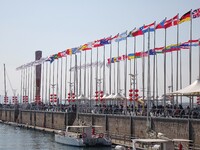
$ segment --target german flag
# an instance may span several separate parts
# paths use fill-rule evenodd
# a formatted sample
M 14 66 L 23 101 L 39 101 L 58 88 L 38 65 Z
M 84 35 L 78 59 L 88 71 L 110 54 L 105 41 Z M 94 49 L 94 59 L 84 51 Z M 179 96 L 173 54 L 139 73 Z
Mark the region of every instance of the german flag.
M 179 25 L 180 24 L 184 22 L 192 20 L 191 19 L 191 10 L 189 11 L 182 16 L 179 21 Z

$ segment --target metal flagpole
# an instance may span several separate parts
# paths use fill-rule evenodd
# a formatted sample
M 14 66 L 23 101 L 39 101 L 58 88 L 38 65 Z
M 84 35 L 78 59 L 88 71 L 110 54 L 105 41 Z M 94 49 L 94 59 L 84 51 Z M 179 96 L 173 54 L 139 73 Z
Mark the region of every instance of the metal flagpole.
M 155 104 L 155 67 L 156 55 L 153 55 L 153 104 Z M 154 51 L 155 53 L 156 43 L 156 30 L 154 25 Z M 155 23 L 154 24 L 155 26 Z
M 61 67 L 60 72 L 61 70 L 60 74 L 61 72 L 60 79 L 60 104 L 62 104 L 62 81 L 63 75 L 62 77 L 63 71 L 62 73 L 63 65 L 63 58 L 61 56 Z
M 22 75 L 23 73 L 22 72 L 22 68 L 21 70 L 21 82 L 20 95 L 20 99 L 19 103 L 22 103 L 22 82 L 23 84 L 22 80 L 23 82 L 22 77 L 23 79 Z
M 55 60 L 53 63 L 53 73 L 52 71 L 53 77 L 53 86 L 52 84 L 53 92 L 53 106 L 54 104 L 54 93 L 55 95 L 54 90 L 54 84 L 55 86 L 54 81 L 55 68 Z
M 157 63 L 158 65 L 157 58 L 157 54 L 156 57 L 156 64 L 155 68 L 156 66 L 155 72 L 156 70 L 155 74 L 156 72 L 156 106 L 158 106 L 158 67 Z
M 137 60 L 135 56 L 134 61 L 134 75 L 135 79 L 134 77 L 134 81 L 133 85 L 134 83 L 133 88 L 134 93 L 136 88 L 137 90 L 137 83 L 138 85 L 137 78 Z M 136 52 L 136 37 L 134 37 L 134 55 Z M 136 105 L 135 99 L 135 95 L 134 98 L 133 102 L 134 106 L 134 112 L 135 110 L 135 103 Z M 136 80 L 136 84 L 135 82 Z
M 124 65 L 125 69 L 124 74 L 124 96 L 127 97 L 127 38 L 126 36 L 126 41 L 125 54 L 125 61 Z M 125 107 L 127 107 L 127 99 L 125 99 Z M 126 30 L 126 32 L 127 32 L 127 31 Z
M 29 100 L 31 103 L 31 98 L 29 93 L 30 91 L 30 83 L 29 85 L 30 79 L 30 74 L 29 70 L 31 69 L 27 68 L 27 73 L 28 71 L 27 76 L 27 95 L 30 100 Z
M 84 97 L 86 97 L 86 58 L 87 60 L 86 53 L 86 49 L 85 52 L 85 59 L 84 72 Z
M 51 64 L 49 64 L 49 103 L 50 105 L 50 101 L 51 89 Z
M 46 63 L 46 79 L 45 92 L 45 104 L 47 104 L 47 93 L 48 81 L 47 82 L 48 78 L 48 63 Z
M 106 91 L 105 80 L 106 76 L 105 75 L 105 46 L 104 44 L 103 57 L 103 91 L 104 95 Z
M 200 38 L 199 41 L 199 75 L 198 79 L 200 80 Z
M 77 109 L 76 115 L 76 119 L 78 119 L 79 107 L 78 94 L 78 79 L 77 66 L 77 54 L 75 54 L 75 71 L 74 69 L 75 77 L 74 75 L 75 80 L 74 84 L 75 88 L 74 92 L 76 97 Z
M 114 62 L 114 95 L 116 92 L 116 62 Z
M 58 84 L 59 80 L 58 82 L 59 78 L 59 57 L 57 60 L 57 81 L 56 86 L 57 84 L 56 88 L 57 100 L 59 99 L 60 100 L 59 97 L 58 91 L 59 92 Z M 59 101 L 57 101 L 57 105 L 58 104 L 61 102 Z
M 164 98 L 163 96 L 164 100 L 163 98 L 164 102 L 164 109 L 166 105 L 166 52 L 164 52 Z M 167 35 L 166 31 L 166 27 L 165 30 L 165 50 L 166 48 L 166 33 Z
M 179 51 L 177 51 L 177 62 L 176 66 L 177 64 L 176 71 L 177 71 L 176 74 L 176 92 L 178 89 L 178 83 L 179 77 L 178 79 L 179 73 L 179 64 L 178 66 L 179 62 Z M 179 43 L 179 24 L 177 24 L 177 47 Z M 178 94 L 176 97 L 176 105 L 178 105 Z M 178 21 L 179 19 L 179 13 L 178 15 Z M 173 103 L 174 105 L 174 100 Z M 181 50 L 180 49 L 180 51 L 181 51 Z
M 67 55 L 65 58 L 65 87 L 64 85 L 65 89 L 65 103 L 66 105 L 67 95 L 68 92 L 67 91 L 67 79 L 68 81 L 67 76 L 68 71 L 67 68 L 67 63 L 68 65 L 67 60 Z
M 150 94 L 150 87 L 151 85 L 150 80 L 151 82 L 150 78 L 151 80 L 150 73 L 150 57 L 149 53 L 150 47 L 150 31 L 148 27 L 148 69 L 147 67 L 148 71 L 148 75 L 147 73 L 148 78 L 147 81 L 148 79 L 147 86 L 147 127 L 148 131 L 150 128 L 150 124 L 149 120 L 150 122 L 149 118 L 150 104 L 151 94 L 150 96 L 151 92 Z
M 45 103 L 44 100 L 44 82 L 45 84 L 44 75 L 44 61 L 42 64 L 42 91 L 41 102 Z
M 81 91 L 81 80 L 82 82 L 81 77 L 81 62 L 82 56 L 82 52 L 80 52 L 80 65 L 79 78 L 79 94 L 80 96 L 82 92 Z
M 91 58 L 90 62 L 91 60 L 90 73 L 90 110 L 91 108 L 91 104 L 93 91 L 93 78 L 92 65 L 92 48 L 91 50 Z
M 117 93 L 119 93 L 120 80 L 119 82 L 120 79 L 120 75 L 119 77 L 120 73 L 119 69 L 120 61 L 118 60 L 119 58 L 119 40 L 118 43 L 118 51 L 117 64 Z
M 111 81 L 112 77 L 111 79 L 112 75 L 112 65 L 111 61 L 112 57 L 112 43 L 111 41 L 110 48 L 110 62 L 109 75 L 109 94 L 112 94 L 111 88 L 112 90 L 112 83 Z
M 145 89 L 145 60 L 144 56 L 145 48 L 145 34 L 143 34 L 143 50 L 142 63 L 142 95 L 144 101 Z
M 72 69 L 71 71 L 72 65 L 72 55 L 70 55 L 70 81 L 69 85 L 70 95 L 70 100 L 72 96 L 72 87 L 71 89 L 72 83 L 72 79 L 71 81 L 72 77 L 71 78 L 72 74 Z
M 193 43 L 191 43 L 192 37 L 192 14 L 191 16 L 192 12 L 191 14 L 192 10 L 191 9 L 190 14 L 190 19 L 191 17 L 190 22 L 190 44 L 189 59 L 189 84 L 191 84 L 192 76 L 192 48 L 191 44 Z M 193 108 L 193 97 L 191 98 L 190 96 L 190 108 Z
M 98 90 L 98 46 L 97 48 L 97 60 L 96 73 L 96 93 Z

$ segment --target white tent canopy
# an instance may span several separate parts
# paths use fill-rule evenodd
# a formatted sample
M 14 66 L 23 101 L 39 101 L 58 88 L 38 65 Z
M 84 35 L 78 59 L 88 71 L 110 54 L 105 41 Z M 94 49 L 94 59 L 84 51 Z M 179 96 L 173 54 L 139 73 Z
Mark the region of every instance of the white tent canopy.
M 191 96 L 199 96 L 200 94 L 200 79 L 198 79 L 193 82 L 193 83 L 186 87 L 177 91 L 167 94 L 169 95 L 176 95 Z

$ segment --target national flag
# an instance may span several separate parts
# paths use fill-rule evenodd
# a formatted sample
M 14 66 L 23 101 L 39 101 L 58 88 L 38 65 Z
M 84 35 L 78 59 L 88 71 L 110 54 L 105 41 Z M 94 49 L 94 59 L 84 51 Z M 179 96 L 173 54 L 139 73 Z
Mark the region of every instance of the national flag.
M 145 25 L 142 29 L 143 34 L 149 31 L 150 32 L 156 31 L 155 30 L 155 22 L 148 25 Z
M 111 63 L 111 59 L 109 57 L 107 60 L 108 65 L 109 64 Z
M 164 25 L 165 27 L 165 29 L 170 27 L 173 26 L 177 25 L 178 23 L 178 13 L 177 15 L 170 19 L 166 21 Z
M 156 55 L 156 53 L 154 49 L 150 49 L 149 51 L 146 51 L 147 54 L 152 55 Z
M 118 34 L 112 37 L 111 36 L 111 40 L 115 40 L 119 35 L 119 32 Z
M 88 43 L 83 45 L 79 47 L 79 50 L 85 51 L 86 50 L 91 50 L 92 48 L 92 42 L 88 42 Z
M 80 53 L 81 52 L 78 47 L 74 47 L 76 48 L 71 48 L 72 52 L 72 54 Z
M 103 46 L 103 44 L 102 46 L 100 42 L 102 39 L 99 40 L 97 40 L 92 43 L 92 47 L 94 48 Z
M 164 47 L 159 47 L 154 49 L 156 53 L 156 54 L 160 54 L 164 52 L 163 51 Z
M 120 34 L 119 35 L 115 40 L 115 42 L 119 42 L 126 39 L 127 37 L 127 31 L 124 32 Z
M 122 57 L 120 55 L 118 58 L 117 56 L 117 61 L 121 61 L 122 59 Z
M 72 55 L 72 49 L 67 49 L 66 52 L 67 55 Z
M 136 28 L 135 28 L 129 32 L 127 36 L 128 37 L 133 37 L 132 33 L 136 31 Z
M 182 16 L 179 21 L 179 25 L 180 24 L 184 22 L 192 20 L 191 19 L 191 10 L 189 11 Z
M 200 8 L 197 9 L 192 12 L 192 18 L 196 18 L 200 17 Z
M 181 49 L 180 44 L 172 44 L 170 45 L 169 45 L 164 49 L 163 50 L 164 53 L 175 51 L 177 51 Z
M 58 53 L 58 58 L 65 57 L 66 55 L 66 51 L 63 51 Z
M 126 60 L 128 58 L 127 55 L 122 55 L 122 60 Z
M 141 56 L 141 52 L 137 52 L 134 54 L 135 58 L 140 58 Z
M 118 60 L 116 59 L 118 58 L 114 57 L 112 58 L 111 59 L 111 63 L 114 63 Z
M 143 31 L 142 31 L 144 27 L 143 25 L 142 27 L 141 27 L 136 31 L 132 33 L 132 35 L 133 37 L 141 35 L 143 35 Z
M 129 55 L 128 53 L 128 59 L 131 60 L 129 59 L 134 59 L 135 57 L 134 53 L 130 53 Z
M 111 44 L 111 36 L 100 40 L 100 44 L 102 45 Z
M 145 52 L 141 52 L 140 56 L 143 57 L 147 57 L 149 55 Z
M 166 27 L 164 26 L 166 21 L 166 17 L 165 19 L 160 22 L 160 23 L 156 25 L 156 29 L 162 29 Z
M 54 59 L 58 59 L 58 57 L 59 59 L 58 54 L 54 54 Z

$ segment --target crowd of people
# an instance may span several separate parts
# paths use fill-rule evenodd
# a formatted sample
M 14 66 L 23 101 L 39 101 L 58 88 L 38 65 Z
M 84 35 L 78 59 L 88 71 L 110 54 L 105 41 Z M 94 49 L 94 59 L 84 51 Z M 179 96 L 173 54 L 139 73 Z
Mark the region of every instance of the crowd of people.
M 4 105 L 6 104 L 0 104 L 0 108 L 6 108 L 28 110 L 53 111 L 51 112 L 73 112 L 99 114 L 108 114 L 119 115 L 140 116 L 147 116 L 147 105 L 138 104 L 134 108 L 134 104 L 125 106 L 121 104 L 117 105 L 117 104 L 110 105 L 100 104 L 96 104 L 92 105 L 88 104 L 78 104 L 80 105 L 72 104 L 73 105 L 65 104 L 57 105 L 47 104 L 39 103 L 41 104 L 32 103 L 30 104 L 24 104 L 16 105 L 10 104 Z M 170 117 L 189 118 L 193 118 L 200 119 L 200 107 L 196 107 L 191 109 L 189 106 L 185 107 L 184 108 L 181 104 L 177 105 L 169 105 L 169 104 L 164 107 L 163 105 L 157 105 L 157 106 L 153 104 L 148 110 L 149 114 L 149 116 L 154 117 Z

